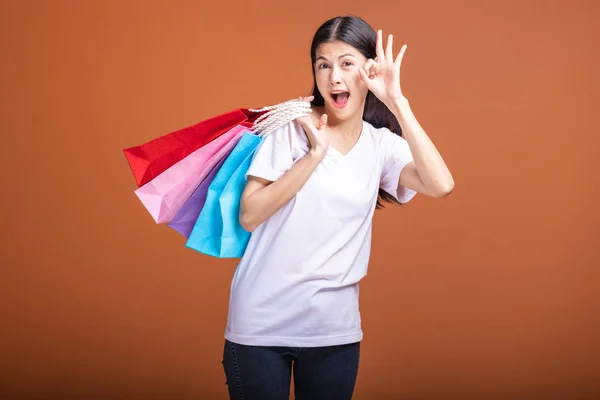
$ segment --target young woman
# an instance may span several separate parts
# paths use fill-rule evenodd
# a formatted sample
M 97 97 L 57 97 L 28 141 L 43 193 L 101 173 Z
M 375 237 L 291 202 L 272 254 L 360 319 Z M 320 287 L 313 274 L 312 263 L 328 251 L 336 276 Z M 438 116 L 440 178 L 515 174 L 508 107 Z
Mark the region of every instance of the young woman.
M 365 276 L 370 255 L 372 216 L 382 202 L 406 203 L 417 193 L 438 198 L 448 195 L 454 187 L 453 179 L 441 156 L 415 118 L 400 87 L 400 67 L 406 45 L 394 59 L 391 34 L 384 50 L 381 30 L 376 32 L 362 19 L 352 16 L 334 18 L 324 23 L 315 34 L 311 47 L 314 87 L 312 96 L 305 99 L 312 104 L 312 115 L 299 118 L 266 136 L 251 165 L 241 203 L 240 222 L 246 230 L 254 232 L 233 277 L 223 362 L 231 399 L 288 399 L 293 369 L 296 400 L 351 399 L 354 388 L 359 362 L 359 343 L 363 337 L 358 302 L 358 282 Z

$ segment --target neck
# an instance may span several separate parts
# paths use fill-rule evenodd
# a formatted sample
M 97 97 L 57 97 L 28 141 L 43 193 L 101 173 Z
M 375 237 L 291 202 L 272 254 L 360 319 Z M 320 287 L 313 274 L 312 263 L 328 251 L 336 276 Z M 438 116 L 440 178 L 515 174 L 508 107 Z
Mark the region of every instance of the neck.
M 345 119 L 340 119 L 336 118 L 334 112 L 330 112 L 325 106 L 325 112 L 328 116 L 328 121 L 327 126 L 330 131 L 345 137 L 350 138 L 354 138 L 358 137 L 361 133 L 363 124 L 363 111 L 356 113 L 349 118 Z

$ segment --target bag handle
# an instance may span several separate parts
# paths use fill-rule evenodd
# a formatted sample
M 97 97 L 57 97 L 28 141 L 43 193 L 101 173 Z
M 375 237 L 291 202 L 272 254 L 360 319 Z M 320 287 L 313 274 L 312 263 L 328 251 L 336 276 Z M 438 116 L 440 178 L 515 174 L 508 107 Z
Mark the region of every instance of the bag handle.
M 267 112 L 260 116 L 254 123 L 253 132 L 257 134 L 260 137 L 264 136 L 283 126 L 297 118 L 309 115 L 311 112 L 311 106 L 310 102 L 305 101 L 298 99 L 291 100 L 274 105 L 264 107 L 260 109 L 248 109 L 252 112 Z

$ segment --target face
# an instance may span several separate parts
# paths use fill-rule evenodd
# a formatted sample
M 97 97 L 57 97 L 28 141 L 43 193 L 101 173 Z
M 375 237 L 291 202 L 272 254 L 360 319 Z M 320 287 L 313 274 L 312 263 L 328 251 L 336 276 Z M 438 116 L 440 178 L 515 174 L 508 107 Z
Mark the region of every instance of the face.
M 333 116 L 340 120 L 348 119 L 363 111 L 365 99 L 368 92 L 366 85 L 362 80 L 358 69 L 363 67 L 367 60 L 360 52 L 350 45 L 339 41 L 328 43 L 323 43 L 316 48 L 316 60 L 314 66 L 316 84 L 325 101 L 325 108 L 328 115 Z

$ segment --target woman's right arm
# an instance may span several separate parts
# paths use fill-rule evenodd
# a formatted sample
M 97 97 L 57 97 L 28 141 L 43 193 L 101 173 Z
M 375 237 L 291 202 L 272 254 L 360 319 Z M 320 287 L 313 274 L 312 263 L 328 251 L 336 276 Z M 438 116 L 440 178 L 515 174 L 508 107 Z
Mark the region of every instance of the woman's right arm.
M 310 144 L 310 150 L 283 175 L 274 182 L 250 175 L 241 197 L 240 214 L 240 224 L 246 231 L 251 232 L 276 212 L 285 204 L 296 195 L 308 180 L 327 152 L 329 145 L 326 134 L 324 130 L 327 122 L 327 115 L 323 114 L 319 122 L 318 130 L 308 116 L 300 118 L 298 120 L 306 134 Z
M 241 199 L 240 216 L 240 222 L 242 226 L 246 231 L 251 232 L 277 211 L 285 204 L 297 194 L 307 181 L 322 159 L 323 155 L 310 151 L 296 163 L 280 178 L 273 182 L 261 178 L 250 176 L 246 185 Z

